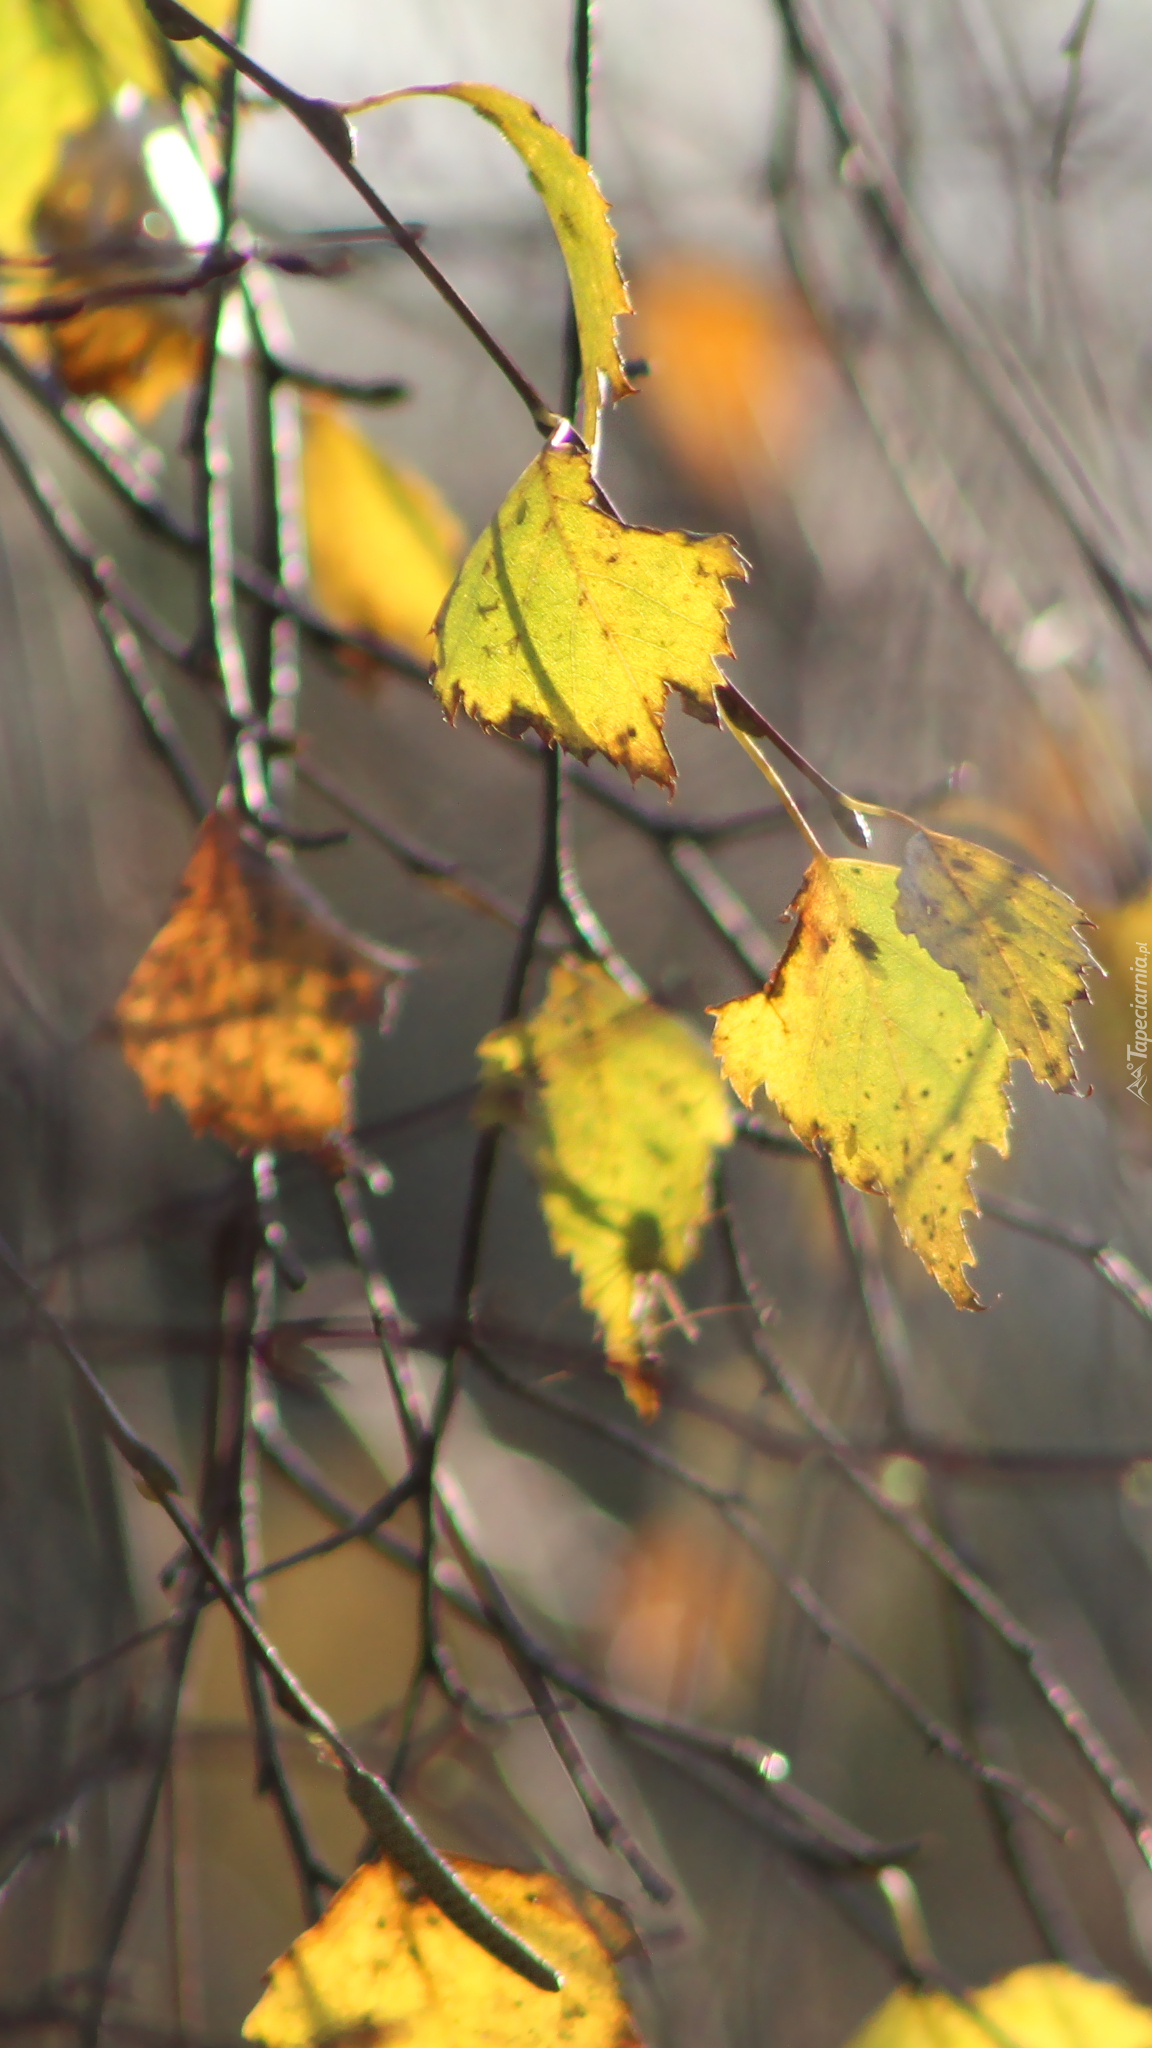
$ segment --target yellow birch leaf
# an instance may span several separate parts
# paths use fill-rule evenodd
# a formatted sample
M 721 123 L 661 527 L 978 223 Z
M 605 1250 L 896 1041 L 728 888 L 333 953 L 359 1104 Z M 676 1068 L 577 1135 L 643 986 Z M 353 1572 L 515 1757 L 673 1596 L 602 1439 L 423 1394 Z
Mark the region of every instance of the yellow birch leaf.
M 973 842 L 921 829 L 909 842 L 899 880 L 896 916 L 900 930 L 916 938 L 938 963 L 958 974 L 978 1011 L 992 1018 L 1013 1055 L 1026 1059 L 1037 1079 L 1062 1092 L 1075 1087 L 1074 1051 L 1081 1045 L 1068 1008 L 1073 1001 L 1087 999 L 1086 972 L 1096 964 L 1076 928 L 1088 921 L 1074 901 L 1044 878 Z
M 451 97 L 466 103 L 500 132 L 520 156 L 545 205 L 565 259 L 575 309 L 583 373 L 582 436 L 590 448 L 595 441 L 603 380 L 614 400 L 632 391 L 617 341 L 615 321 L 632 310 L 616 251 L 616 240 L 607 205 L 590 165 L 577 154 L 565 136 L 545 121 L 529 102 L 494 86 L 464 82 L 437 86 L 405 88 L 345 108 L 351 114 L 410 97 Z
M 430 661 L 433 650 L 433 627 L 464 551 L 465 531 L 433 486 L 417 473 L 392 463 L 358 431 L 341 408 L 319 396 L 303 398 L 303 487 L 310 568 L 318 602 L 335 624 L 348 629 L 369 629 Z
M 173 911 L 137 966 L 115 1008 L 116 1034 L 151 1103 L 172 1095 L 196 1132 L 209 1132 L 243 1153 L 271 1146 L 317 1151 L 352 1126 L 358 1025 L 382 1018 L 390 989 L 410 961 L 349 935 L 329 917 L 292 870 L 247 839 L 233 820 L 218 812 L 207 819 L 195 842 Z
M 945 1992 L 899 1988 L 851 2040 L 848 2048 L 1152 2048 L 1152 2011 L 1136 2003 L 1120 1985 L 1085 1977 L 1058 1963 L 1024 1966 L 987 1987 L 967 1994 L 971 2010 Z
M 31 250 L 31 219 L 42 193 L 50 182 L 65 140 L 93 123 L 123 85 L 133 85 L 148 97 L 162 98 L 167 92 L 159 41 L 140 0 L 69 0 L 69 5 L 49 4 L 49 0 L 4 0 L 0 12 L 0 250 L 9 255 Z
M 960 980 L 899 929 L 895 917 L 899 871 L 893 866 L 820 856 L 812 863 L 791 909 L 797 920 L 786 950 L 763 992 L 717 1008 L 714 1049 L 739 1097 L 749 1106 L 761 1085 L 806 1145 L 825 1148 L 837 1173 L 855 1187 L 887 1196 L 904 1238 L 960 1308 L 981 1305 L 962 1269 L 973 1258 L 962 1218 L 977 1208 L 968 1179 L 977 1143 L 1007 1153 L 1010 1116 L 1007 1092 L 1009 1050 L 992 1020 L 980 1020 Z
M 354 2042 L 388 2044 L 388 2048 L 584 2048 L 641 2048 L 617 1981 L 615 1962 L 635 1941 L 624 1915 L 607 1900 L 588 1897 L 581 1911 L 565 1883 L 549 1873 L 524 1873 L 455 1857 L 448 1859 L 476 1897 L 554 1966 L 564 1981 L 559 1993 L 537 1990 L 462 1934 L 387 1858 L 362 1865 L 334 1898 L 318 1923 L 301 1934 L 269 1972 L 268 1987 L 243 2026 L 243 2038 L 271 2048 L 334 2048 Z
M 679 691 L 687 708 L 711 722 L 717 657 L 731 652 L 725 620 L 732 603 L 724 579 L 746 577 L 746 566 L 726 536 L 699 537 L 626 525 L 617 518 L 593 479 L 589 456 L 578 446 L 553 443 L 532 462 L 470 551 L 437 625 L 435 687 L 450 718 L 461 708 L 488 729 L 516 735 L 530 728 L 584 760 L 598 750 L 630 773 L 673 787 L 676 769 L 661 733 L 669 688 Z
M 532 1017 L 493 1030 L 478 1047 L 483 1083 L 479 1117 L 511 1127 L 540 1188 L 541 1203 L 554 1249 L 571 1262 L 581 1282 L 581 1300 L 600 1325 L 610 1363 L 641 1413 L 653 1413 L 658 1404 L 650 1371 L 661 1276 L 678 1274 L 693 1257 L 708 1213 L 714 1152 L 731 1138 L 731 1119 L 721 1084 L 706 1051 L 678 1019 L 624 993 L 601 966 L 567 957 L 552 969 L 543 1003 Z

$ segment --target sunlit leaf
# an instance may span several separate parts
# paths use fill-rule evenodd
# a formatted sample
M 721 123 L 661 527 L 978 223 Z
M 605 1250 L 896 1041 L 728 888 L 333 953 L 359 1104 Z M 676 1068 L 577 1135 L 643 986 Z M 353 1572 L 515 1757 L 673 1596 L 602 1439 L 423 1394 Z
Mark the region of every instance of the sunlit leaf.
M 764 991 L 716 1009 L 715 1050 L 730 1081 L 748 1105 L 762 1085 L 806 1145 L 825 1148 L 837 1173 L 858 1188 L 887 1195 L 904 1238 L 960 1307 L 980 1305 L 962 1269 L 972 1256 L 962 1218 L 976 1207 L 968 1179 L 977 1143 L 1007 1152 L 1010 1116 L 1006 1087 L 1009 1051 L 992 1019 L 980 1019 L 960 980 L 899 929 L 895 917 L 899 872 L 894 866 L 820 857 L 813 862 L 792 908 L 797 920 L 789 943 Z
M 729 1141 L 731 1126 L 725 1095 L 706 1051 L 679 1020 L 624 993 L 601 966 L 568 958 L 553 967 L 544 1001 L 533 1016 L 489 1033 L 479 1047 L 484 1085 L 479 1114 L 512 1127 L 540 1188 L 542 1206 L 555 1250 L 572 1262 L 581 1282 L 581 1300 L 601 1326 L 609 1362 L 641 1412 L 652 1412 L 658 1403 L 645 1361 L 655 1352 L 655 1325 L 669 1316 L 658 1277 L 678 1274 L 693 1256 L 708 1212 L 714 1151 Z
M 19 253 L 32 247 L 31 221 L 38 202 L 51 180 L 65 140 L 90 126 L 122 87 L 130 84 L 149 97 L 162 97 L 167 89 L 158 42 L 143 6 L 135 0 L 69 0 L 68 6 L 37 0 L 5 0 L 0 10 L 0 250 Z
M 552 1874 L 520 1872 L 451 1857 L 453 1867 L 485 1905 L 555 1967 L 564 1980 L 559 1993 L 536 1990 L 460 1932 L 387 1858 L 363 1865 L 335 1897 L 319 1922 L 305 1931 L 271 1969 L 267 1989 L 243 2027 L 243 2037 L 271 2048 L 330 2048 L 355 2041 L 403 2048 L 622 2048 L 640 2048 L 620 1987 L 614 1962 L 635 1944 L 631 1927 L 611 1902 L 585 1895 L 578 1906 L 568 1887 Z
M 716 493 L 744 499 L 750 488 L 761 492 L 788 480 L 803 454 L 813 425 L 834 386 L 830 363 L 809 311 L 797 294 L 715 254 L 694 252 L 667 256 L 643 274 L 636 289 L 639 345 L 651 366 L 642 401 L 674 455 L 695 482 Z
M 332 920 L 291 869 L 248 840 L 231 818 L 216 812 L 200 829 L 173 912 L 140 961 L 116 1007 L 115 1020 L 123 1051 L 153 1104 L 167 1094 L 176 1100 L 196 1132 L 210 1132 L 242 1152 L 274 1145 L 316 1151 L 352 1125 L 353 1077 L 358 1055 L 356 1024 L 379 1020 L 397 976 L 411 962 L 349 935 Z
M 430 661 L 433 649 L 433 627 L 464 551 L 465 531 L 433 486 L 416 472 L 392 463 L 358 431 L 341 409 L 322 398 L 306 396 L 303 401 L 303 480 L 309 560 L 318 601 L 335 624 L 350 629 L 369 629 Z
M 1076 1079 L 1073 1056 L 1080 1042 L 1070 1017 L 1070 1003 L 1086 998 L 1085 974 L 1095 964 L 1078 930 L 1086 917 L 1073 901 L 1044 878 L 971 841 L 922 830 L 910 839 L 899 880 L 896 917 L 900 930 L 917 938 L 937 962 L 959 975 L 978 1010 L 993 1019 L 1013 1055 L 1027 1059 L 1036 1078 L 1059 1090 L 1072 1090 Z
M 1085 1977 L 1058 1963 L 1029 1965 L 968 1996 L 970 2008 L 943 1992 L 899 1988 L 852 2039 L 849 2048 L 1152 2048 L 1152 2011 L 1137 2004 L 1121 1986 Z
M 494 86 L 464 82 L 432 87 L 402 89 L 360 104 L 366 109 L 409 97 L 448 96 L 465 102 L 495 127 L 518 152 L 544 202 L 566 262 L 576 314 L 583 373 L 582 435 L 590 447 L 594 443 L 601 400 L 601 380 L 615 399 L 631 390 L 616 336 L 616 320 L 632 310 L 617 258 L 615 236 L 606 202 L 589 164 L 574 151 L 566 137 L 544 120 L 530 103 Z
M 471 549 L 438 625 L 435 685 L 450 718 L 461 708 L 487 728 L 517 735 L 530 728 L 584 760 L 598 750 L 630 773 L 673 786 L 676 770 L 661 733 L 669 687 L 678 690 L 688 708 L 711 720 L 717 657 L 730 652 L 725 619 L 731 603 L 725 579 L 745 577 L 746 569 L 731 540 L 628 526 L 619 520 L 593 480 L 588 455 L 573 445 L 552 445 L 533 461 Z

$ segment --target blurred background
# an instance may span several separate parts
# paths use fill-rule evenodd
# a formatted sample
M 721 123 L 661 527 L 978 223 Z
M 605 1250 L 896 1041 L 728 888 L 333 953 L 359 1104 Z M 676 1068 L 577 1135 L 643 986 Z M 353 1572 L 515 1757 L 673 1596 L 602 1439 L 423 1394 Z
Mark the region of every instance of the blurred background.
M 610 200 L 637 309 L 623 346 L 647 370 L 605 425 L 602 479 L 629 520 L 734 534 L 752 569 L 733 622 L 739 686 L 834 779 L 1037 865 L 1085 906 L 1108 977 L 1080 1019 L 1091 1095 L 1055 1098 L 1016 1070 L 1014 1158 L 978 1164 L 988 1212 L 973 1228 L 986 1314 L 959 1315 L 905 1251 L 878 1201 L 837 1195 L 817 1162 L 742 1142 L 724 1161 L 722 1190 L 766 1303 L 772 1347 L 833 1418 L 889 1501 L 922 1512 L 1042 1639 L 1136 1785 L 1152 1798 L 1152 1292 L 1151 1119 L 1127 1066 L 1136 946 L 1152 939 L 1149 366 L 1148 15 L 1128 0 L 827 0 L 790 9 L 762 0 L 602 0 L 596 11 L 591 156 Z M 447 1451 L 489 1563 L 537 1635 L 632 1707 L 753 1740 L 789 1760 L 787 1779 L 721 1769 L 578 1707 L 572 1722 L 609 1797 L 671 1890 L 658 1902 L 599 1840 L 503 1655 L 446 1599 L 445 1633 L 485 1716 L 419 1700 L 402 1791 L 446 1849 L 564 1872 L 625 1902 L 644 1948 L 624 1966 L 642 2037 L 670 2048 L 841 2048 L 908 1961 L 876 1867 L 906 1852 L 937 1962 L 964 1985 L 1054 1955 L 1152 1996 L 1152 1871 L 1020 1666 L 810 1443 L 750 1338 L 719 1227 L 685 1280 L 699 1335 L 669 1329 L 662 1416 L 640 1426 L 609 1379 L 517 1156 L 503 1152 L 477 1298 L 501 1377 L 468 1368 Z M 174 1675 L 169 1525 L 112 1464 L 17 1294 L 0 1290 L 4 1427 L 0 1439 L 0 2028 L 73 2041 L 103 1989 L 105 2035 L 140 2042 L 234 2040 L 269 1965 L 307 1917 L 272 1801 L 260 1794 L 242 1672 L 220 1612 L 202 1618 L 182 1688 Z M 188 1475 L 198 1470 L 246 1171 L 166 1104 L 150 1113 L 107 1028 L 114 1000 L 171 903 L 193 830 L 112 669 L 76 584 L 11 474 L 0 483 L 0 1019 L 2 1229 L 135 1425 Z M 306 638 L 298 722 L 340 801 L 300 788 L 297 818 L 352 835 L 300 862 L 344 920 L 418 960 L 391 1034 L 364 1047 L 359 1136 L 395 1178 L 371 1219 L 428 1390 L 443 1355 L 472 1150 L 476 1044 L 498 1019 L 515 933 L 409 873 L 369 827 L 410 835 L 519 910 L 532 888 L 540 814 L 539 751 L 446 723 L 422 682 Z M 572 851 L 591 905 L 653 994 L 704 1031 L 705 1009 L 762 982 L 805 862 L 744 757 L 672 704 L 667 732 L 681 775 L 673 803 L 596 763 L 570 780 Z M 331 278 L 264 276 L 279 356 L 326 379 L 403 382 L 404 400 L 348 410 L 374 448 L 431 484 L 471 538 L 538 447 L 530 421 L 480 350 L 395 248 L 370 244 Z M 276 1305 L 251 1483 L 268 1560 L 330 1533 L 332 1499 L 364 1508 L 403 1465 L 361 1289 L 322 1186 L 289 1163 L 282 1198 L 308 1283 Z M 358 120 L 358 165 L 554 403 L 562 377 L 566 280 L 541 204 L 502 139 L 459 105 L 405 102 Z M 336 100 L 463 78 L 499 84 L 571 127 L 570 12 L 559 0 L 254 2 L 246 44 L 282 80 Z M 417 1638 L 416 1522 L 399 1516 L 393 1551 L 357 1543 L 267 1582 L 260 1613 L 281 1651 L 377 1769 L 395 1761 Z M 181 632 L 194 619 L 195 578 L 81 459 L 85 433 L 185 510 L 184 389 L 141 425 L 129 405 L 44 384 L 70 435 L 7 361 L 0 416 L 133 586 Z M 238 208 L 268 244 L 366 225 L 367 212 L 290 119 L 255 96 L 240 125 Z M 259 385 L 238 310 L 223 372 L 240 544 L 259 548 Z M 342 1878 L 361 1847 L 337 1774 L 285 1723 L 284 1762 L 319 1859 Z M 947 1757 L 892 1695 L 893 1676 L 971 1751 L 1040 1788 L 1075 1824 L 1067 1844 Z M 208 781 L 224 768 L 214 709 L 189 674 L 157 657 L 153 668 Z M 829 1642 L 815 1596 L 872 1664 Z M 368 614 L 339 622 L 404 636 Z

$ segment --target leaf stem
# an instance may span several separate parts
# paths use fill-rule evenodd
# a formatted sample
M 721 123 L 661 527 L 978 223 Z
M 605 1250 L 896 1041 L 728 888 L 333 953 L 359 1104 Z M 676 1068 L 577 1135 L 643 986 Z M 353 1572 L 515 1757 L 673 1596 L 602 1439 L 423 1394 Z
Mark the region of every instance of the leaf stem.
M 722 686 L 718 686 L 716 693 L 717 707 L 722 725 L 731 733 L 778 794 L 790 819 L 817 857 L 823 860 L 827 858 L 824 848 L 797 804 L 786 784 L 754 738 L 731 718 L 721 695 Z

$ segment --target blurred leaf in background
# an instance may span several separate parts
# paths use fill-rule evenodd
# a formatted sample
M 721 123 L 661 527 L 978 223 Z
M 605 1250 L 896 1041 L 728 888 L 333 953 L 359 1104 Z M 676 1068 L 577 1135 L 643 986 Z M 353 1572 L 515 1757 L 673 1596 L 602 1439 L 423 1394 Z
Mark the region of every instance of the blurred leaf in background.
M 366 437 L 335 402 L 309 393 L 303 398 L 303 485 L 309 565 L 317 600 L 329 617 L 342 628 L 371 630 L 422 658 L 432 659 L 434 623 L 451 586 L 465 546 L 464 529 L 437 489 L 413 468 L 396 463 Z

